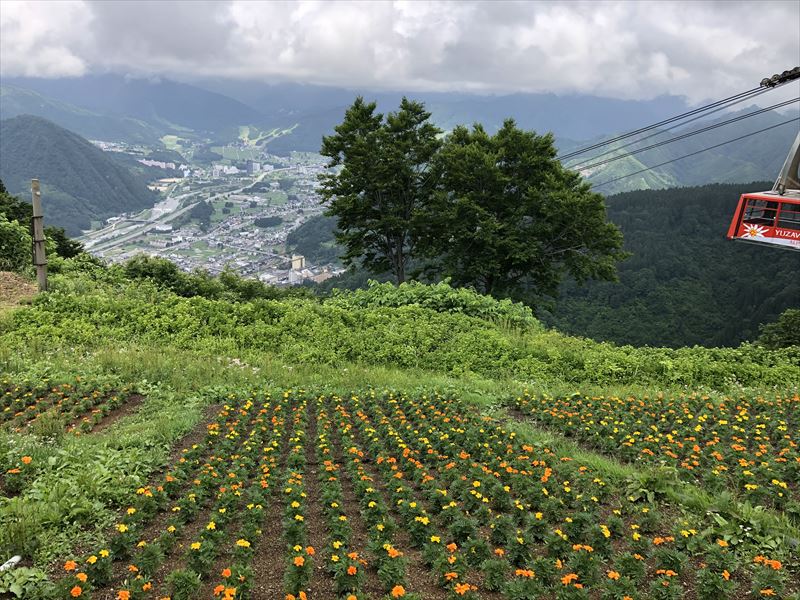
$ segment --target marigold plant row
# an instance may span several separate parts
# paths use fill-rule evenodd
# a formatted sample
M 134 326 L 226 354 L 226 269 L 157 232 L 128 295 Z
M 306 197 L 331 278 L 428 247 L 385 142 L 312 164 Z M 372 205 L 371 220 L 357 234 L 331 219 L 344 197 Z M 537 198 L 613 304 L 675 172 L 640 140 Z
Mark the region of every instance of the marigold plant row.
M 54 426 L 78 433 L 90 432 L 98 422 L 111 411 L 121 406 L 127 399 L 131 392 L 128 388 L 117 390 L 108 385 L 96 387 L 83 385 L 79 380 L 74 383 L 62 383 L 51 386 L 39 384 L 19 384 L 3 378 L 0 382 L 0 425 L 17 433 L 28 428 L 35 428 L 39 422 L 48 418 L 55 421 Z
M 682 479 L 700 484 L 710 492 L 728 490 L 755 504 L 770 506 L 800 518 L 800 397 L 752 398 L 729 398 L 719 401 L 697 394 L 676 399 L 661 396 L 654 398 L 589 397 L 578 395 L 562 398 L 534 397 L 526 393 L 516 399 L 516 407 L 547 427 L 564 435 L 576 438 L 604 452 L 625 460 L 674 467 Z
M 516 435 L 453 398 L 371 393 L 338 397 L 288 391 L 276 396 L 253 394 L 229 398 L 207 427 L 204 440 L 187 448 L 152 484 L 139 489 L 122 510 L 107 547 L 64 559 L 59 586 L 64 598 L 115 598 L 119 600 L 213 598 L 225 599 L 280 598 L 287 600 L 394 598 L 605 599 L 685 598 L 689 593 L 698 598 L 783 597 L 797 591 L 796 574 L 781 548 L 768 553 L 754 544 L 730 542 L 707 515 L 688 516 L 674 506 L 626 498 L 617 485 L 575 459 L 520 442 Z

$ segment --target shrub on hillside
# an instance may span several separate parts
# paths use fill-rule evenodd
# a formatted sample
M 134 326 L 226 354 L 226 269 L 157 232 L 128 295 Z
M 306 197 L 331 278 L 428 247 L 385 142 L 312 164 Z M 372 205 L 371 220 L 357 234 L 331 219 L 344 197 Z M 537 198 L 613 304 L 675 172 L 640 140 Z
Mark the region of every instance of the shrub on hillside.
M 31 256 L 32 238 L 26 229 L 16 221 L 9 221 L 4 214 L 0 212 L 0 271 L 12 271 L 19 272 L 25 270 L 31 263 Z
M 415 282 L 407 282 L 397 286 L 391 283 L 382 283 L 370 280 L 367 288 L 353 291 L 334 290 L 331 302 L 339 306 L 367 308 L 376 307 L 397 307 L 415 305 L 444 313 L 457 313 L 499 322 L 514 327 L 527 328 L 538 323 L 529 307 L 521 303 L 515 303 L 507 299 L 499 300 L 466 288 L 454 288 L 446 281 L 431 285 Z
M 758 339 L 758 343 L 763 346 L 771 349 L 786 348 L 792 346 L 796 346 L 800 347 L 800 309 L 788 309 L 781 314 L 775 322 L 761 326 L 761 334 Z

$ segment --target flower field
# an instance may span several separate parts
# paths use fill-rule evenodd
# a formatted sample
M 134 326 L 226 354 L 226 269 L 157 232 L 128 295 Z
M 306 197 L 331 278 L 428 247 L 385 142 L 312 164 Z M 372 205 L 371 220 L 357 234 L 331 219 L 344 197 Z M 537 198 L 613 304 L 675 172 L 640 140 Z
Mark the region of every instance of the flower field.
M 683 480 L 698 483 L 711 492 L 728 490 L 752 503 L 770 506 L 800 516 L 800 396 L 712 399 L 699 394 L 676 398 L 661 396 L 650 398 L 587 397 L 578 395 L 562 398 L 534 397 L 526 393 L 515 400 L 515 407 L 542 425 L 591 445 L 598 450 L 628 461 L 672 466 Z
M 527 443 L 500 421 L 455 398 L 436 394 L 412 396 L 390 392 L 335 395 L 288 389 L 279 393 L 228 394 L 202 429 L 202 436 L 173 454 L 171 462 L 123 502 L 106 544 L 61 557 L 56 567 L 57 597 L 129 600 L 170 598 L 316 600 L 417 599 L 661 599 L 788 598 L 799 592 L 797 548 L 733 530 L 714 515 L 694 512 L 660 495 L 619 493 L 627 482 L 541 444 Z M 793 438 L 777 436 L 797 398 L 704 411 L 692 408 L 692 420 L 707 427 L 735 409 L 763 427 L 751 428 L 771 450 L 764 456 L 788 458 L 772 469 L 758 464 L 757 486 L 772 475 L 794 482 L 786 464 L 797 456 Z M 591 418 L 581 421 L 575 399 L 573 422 L 558 426 L 578 437 Z M 538 403 L 526 394 L 518 401 L 520 409 L 533 413 Z M 774 486 L 791 498 L 795 487 Z M 698 456 L 697 472 L 706 468 L 705 455 Z M 698 445 L 705 445 L 708 436 L 697 430 Z M 719 447 L 734 441 L 720 433 Z M 730 465 L 727 450 L 718 464 Z M 750 437 L 737 442 L 750 449 Z M 646 446 L 637 439 L 637 454 Z
M 37 383 L 16 383 L 4 377 L 0 382 L 0 426 L 18 432 L 26 428 L 66 429 L 79 432 L 89 432 L 107 415 L 124 404 L 130 395 L 130 390 L 126 388 L 118 390 L 109 385 L 93 386 L 79 381 L 49 386 L 47 382 Z

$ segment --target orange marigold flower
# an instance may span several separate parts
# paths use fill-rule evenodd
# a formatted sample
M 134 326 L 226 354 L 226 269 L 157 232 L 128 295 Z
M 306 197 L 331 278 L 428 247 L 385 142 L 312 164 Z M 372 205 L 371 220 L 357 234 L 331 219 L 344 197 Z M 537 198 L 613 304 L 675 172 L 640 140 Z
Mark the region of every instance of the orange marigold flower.
M 76 585 L 70 591 L 70 595 L 73 597 L 77 597 L 81 596 L 82 592 L 83 591 L 81 587 Z
M 220 584 L 214 588 L 213 592 L 214 596 L 218 596 L 219 595 L 223 592 L 225 588 L 224 585 Z M 287 600 L 289 600 L 289 596 L 287 594 Z M 294 598 L 293 595 L 292 598 Z
M 391 592 L 391 596 L 394 598 L 399 598 L 405 596 L 406 590 L 405 592 L 405 588 L 401 585 L 397 585 L 392 588 Z
M 152 584 L 151 582 L 147 582 L 142 586 L 142 590 L 146 592 L 147 591 L 148 591 L 152 588 Z
M 446 545 L 447 550 L 451 552 L 454 552 L 458 549 L 457 544 L 453 543 L 451 543 Z
M 65 562 L 64 567 L 63 567 L 65 571 L 72 571 L 77 569 L 77 564 L 74 560 L 69 560 Z
M 502 557 L 505 553 L 505 550 L 501 548 L 496 548 L 494 551 L 495 554 Z
M 730 579 L 730 575 L 729 571 L 723 569 L 722 576 L 726 581 Z
M 614 580 L 618 580 L 620 577 L 620 573 L 616 571 L 612 570 L 611 570 L 607 572 L 607 577 L 610 579 Z
M 458 578 L 458 573 L 454 572 L 449 572 L 444 574 L 444 578 L 448 581 Z
M 715 542 L 721 547 L 728 547 L 729 545 L 727 541 L 720 539 L 719 539 Z
M 578 579 L 578 575 L 574 573 L 569 573 L 562 577 L 561 581 L 563 585 L 568 585 L 572 582 Z
M 521 569 L 519 568 L 515 570 L 515 575 L 520 577 L 533 578 L 535 577 L 535 573 L 533 570 L 527 569 Z
M 230 577 L 232 573 L 230 568 L 226 568 L 222 570 L 221 575 L 222 577 L 226 578 Z
M 295 566 L 300 567 L 304 565 L 305 561 L 304 557 L 300 556 L 296 556 L 293 561 L 293 562 Z
M 130 592 L 126 590 L 119 590 L 117 594 L 117 600 L 130 600 Z
M 311 556 L 315 555 L 315 550 L 313 546 L 307 546 L 306 549 L 306 553 Z
M 88 577 L 86 573 L 81 572 L 76 574 L 76 578 L 83 583 L 87 582 Z
M 21 459 L 22 463 L 26 465 L 30 464 L 32 461 L 32 457 L 30 456 L 23 456 Z
M 351 576 L 355 575 L 357 572 L 357 567 L 350 565 L 347 569 L 347 574 Z
M 775 591 L 771 588 L 764 588 L 766 589 L 761 589 L 759 593 L 763 596 L 776 596 L 776 595 Z

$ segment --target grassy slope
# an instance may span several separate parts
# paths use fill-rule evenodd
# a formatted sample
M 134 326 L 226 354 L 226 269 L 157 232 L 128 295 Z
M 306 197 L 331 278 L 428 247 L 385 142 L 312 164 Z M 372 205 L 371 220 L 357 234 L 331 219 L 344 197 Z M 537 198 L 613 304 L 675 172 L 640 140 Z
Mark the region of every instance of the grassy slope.
M 627 481 L 645 478 L 650 472 L 583 449 L 553 433 L 542 431 L 524 422 L 511 422 L 502 403 L 526 387 L 537 392 L 556 394 L 575 392 L 615 394 L 678 393 L 684 388 L 671 383 L 668 377 L 644 383 L 609 383 L 584 380 L 566 381 L 553 376 L 523 383 L 502 370 L 480 374 L 470 370 L 428 369 L 362 362 L 298 360 L 303 353 L 283 353 L 209 337 L 214 343 L 196 336 L 194 345 L 164 338 L 160 344 L 143 334 L 126 341 L 120 331 L 103 325 L 104 338 L 87 321 L 43 319 L 66 309 L 70 313 L 60 315 L 75 318 L 75 305 L 55 307 L 40 299 L 37 305 L 0 316 L 0 378 L 40 380 L 79 375 L 83 378 L 101 377 L 131 383 L 149 396 L 141 410 L 120 420 L 100 436 L 65 437 L 56 446 L 30 436 L 0 436 L 0 445 L 17 444 L 40 464 L 52 458 L 53 464 L 39 476 L 34 489 L 46 490 L 58 481 L 65 496 L 74 496 L 79 506 L 92 506 L 93 520 L 91 526 L 78 519 L 62 524 L 73 508 L 56 503 L 57 525 L 42 524 L 38 534 L 44 542 L 36 552 L 36 565 L 47 566 L 77 546 L 94 548 L 105 540 L 123 497 L 166 461 L 171 445 L 203 419 L 202 407 L 223 397 L 229 390 L 301 388 L 324 392 L 393 388 L 411 392 L 436 389 L 455 393 L 485 413 L 510 424 L 524 439 L 539 447 L 551 447 L 557 454 L 579 458 L 623 488 Z M 151 287 L 138 285 L 121 289 L 94 283 L 84 276 L 55 276 L 55 288 L 95 311 L 109 309 L 93 304 L 98 296 L 126 292 L 144 303 L 143 293 L 163 306 L 178 306 L 189 301 L 166 294 L 154 294 Z M 673 503 L 694 511 L 705 511 L 717 502 L 701 489 L 667 479 L 665 496 Z M 539 330 L 527 333 L 505 330 L 496 324 L 469 322 L 516 345 L 536 338 L 541 346 L 574 343 L 571 338 Z M 800 533 L 781 516 L 768 512 L 759 516 L 765 528 L 800 539 Z M 45 500 L 27 498 L 28 510 L 52 509 Z M 71 327 L 85 334 L 63 342 L 57 340 Z M 607 347 L 580 341 L 577 347 L 588 353 Z M 75 465 L 102 465 L 103 478 L 92 468 L 89 475 Z M 382 330 L 372 323 L 385 342 L 393 332 L 392 327 Z M 11 503 L 11 514 L 24 509 Z M 435 322 L 438 316 L 430 313 L 425 318 Z M 742 509 L 733 502 L 727 510 Z M 290 347 L 293 341 L 287 338 L 282 342 Z

